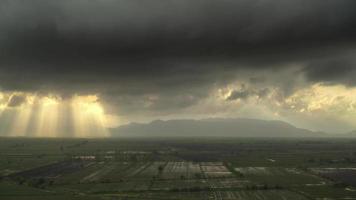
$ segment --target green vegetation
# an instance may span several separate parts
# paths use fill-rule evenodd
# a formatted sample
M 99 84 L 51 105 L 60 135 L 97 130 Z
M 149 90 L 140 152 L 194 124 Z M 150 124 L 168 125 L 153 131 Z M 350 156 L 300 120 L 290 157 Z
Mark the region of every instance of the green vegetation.
M 0 200 L 61 199 L 174 199 L 190 200 L 211 199 L 222 200 L 245 199 L 268 199 L 275 200 L 282 199 L 295 200 L 318 199 L 349 199 L 356 198 L 356 164 L 355 141 L 341 139 L 337 140 L 317 139 L 299 140 L 293 139 L 218 139 L 214 138 L 170 139 L 157 138 L 145 139 L 37 139 L 15 138 L 0 138 Z

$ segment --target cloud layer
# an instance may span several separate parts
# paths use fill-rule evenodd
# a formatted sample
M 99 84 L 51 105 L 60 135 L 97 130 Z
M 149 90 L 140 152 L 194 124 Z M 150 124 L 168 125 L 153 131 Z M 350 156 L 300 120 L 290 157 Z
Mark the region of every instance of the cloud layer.
M 94 1 L 84 0 L 74 1 L 34 0 L 30 1 L 6 0 L 0 2 L 0 86 L 3 91 L 16 92 L 27 92 L 41 94 L 59 94 L 63 99 L 78 94 L 98 94 L 105 103 L 107 112 L 119 113 L 129 121 L 169 116 L 184 112 L 189 116 L 208 116 L 214 113 L 208 110 L 221 109 L 220 105 L 207 104 L 218 90 L 239 82 L 238 87 L 244 84 L 250 88 L 235 88 L 223 102 L 228 104 L 237 100 L 244 100 L 245 104 L 252 98 L 264 99 L 277 88 L 279 92 L 275 97 L 284 100 L 299 91 L 318 83 L 355 87 L 356 63 L 355 57 L 356 29 L 356 2 L 352 0 L 219 0 L 160 0 L 146 1 L 134 0 L 106 1 L 102 0 Z M 20 105 L 23 100 L 22 96 L 13 96 L 8 104 L 12 106 Z M 204 107 L 206 113 L 185 110 Z

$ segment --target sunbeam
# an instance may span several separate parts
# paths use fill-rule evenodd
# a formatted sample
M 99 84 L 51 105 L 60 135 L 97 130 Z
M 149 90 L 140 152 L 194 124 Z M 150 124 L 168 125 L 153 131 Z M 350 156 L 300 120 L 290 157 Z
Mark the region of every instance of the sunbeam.
M 94 95 L 80 96 L 82 95 L 76 95 L 70 98 L 63 99 L 59 96 L 50 94 L 46 96 L 40 95 L 20 93 L 0 93 L 0 116 L 2 124 L 1 125 L 1 131 L 6 133 L 7 136 L 22 136 L 45 137 L 104 137 L 108 136 L 107 124 L 111 125 L 113 118 L 111 115 L 106 115 L 102 105 L 99 100 L 98 96 Z
M 105 116 L 103 108 L 99 102 L 97 96 L 93 95 L 94 96 L 77 96 L 73 97 L 72 102 L 72 107 L 74 123 L 74 127 L 76 136 L 81 137 L 93 137 L 99 134 L 102 136 L 107 136 L 108 133 L 105 127 Z
M 40 100 L 40 109 L 38 113 L 38 116 L 36 136 L 45 137 L 53 137 L 58 136 L 58 129 L 57 125 L 58 121 L 58 110 L 59 100 L 56 99 L 56 97 L 45 97 Z

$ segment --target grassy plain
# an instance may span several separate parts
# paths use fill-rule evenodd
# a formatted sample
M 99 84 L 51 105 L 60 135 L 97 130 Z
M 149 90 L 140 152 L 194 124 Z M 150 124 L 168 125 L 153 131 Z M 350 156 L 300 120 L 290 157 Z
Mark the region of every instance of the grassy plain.
M 0 200 L 65 199 L 167 199 L 197 200 L 204 199 L 229 200 L 238 199 L 258 200 L 269 199 L 273 200 L 284 199 L 292 200 L 319 199 L 356 199 L 356 186 L 352 180 L 356 180 L 356 140 L 344 139 L 287 139 L 277 138 L 273 139 L 231 138 L 179 138 L 173 139 L 157 138 L 135 139 L 126 138 L 114 139 L 66 139 L 0 138 Z

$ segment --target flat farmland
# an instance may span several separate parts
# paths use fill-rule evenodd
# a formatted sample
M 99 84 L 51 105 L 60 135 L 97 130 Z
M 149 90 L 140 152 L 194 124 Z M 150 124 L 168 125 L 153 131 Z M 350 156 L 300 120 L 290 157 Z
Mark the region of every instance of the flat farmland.
M 162 178 L 165 179 L 190 179 L 200 177 L 202 174 L 199 163 L 187 162 L 168 162 L 164 167 L 164 168 L 162 172 Z
M 232 177 L 232 172 L 227 169 L 227 167 L 221 162 L 204 162 L 200 163 L 201 168 L 206 178 L 215 178 L 228 177 Z
M 333 181 L 337 183 L 342 184 L 348 185 L 354 187 L 356 187 L 356 168 L 312 168 L 311 171 L 323 177 Z
M 300 169 L 292 168 L 288 168 L 266 167 L 245 167 L 241 168 L 235 168 L 235 171 L 239 172 L 243 177 L 249 180 L 257 182 L 261 184 L 265 184 L 278 186 L 295 185 L 306 185 L 321 184 L 326 181 L 322 178 L 308 173 Z
M 270 200 L 337 199 L 356 199 L 356 189 L 354 183 L 356 164 L 356 153 L 352 150 L 356 147 L 353 142 L 348 140 L 332 141 L 264 139 L 223 140 L 200 139 L 199 143 L 189 140 L 147 139 L 143 140 L 133 139 L 116 140 L 110 139 L 38 139 L 8 138 L 1 142 L 0 163 L 0 200 L 18 199 L 27 199 L 136 199 L 217 200 L 239 200 L 243 199 Z

